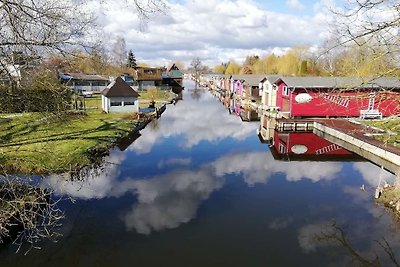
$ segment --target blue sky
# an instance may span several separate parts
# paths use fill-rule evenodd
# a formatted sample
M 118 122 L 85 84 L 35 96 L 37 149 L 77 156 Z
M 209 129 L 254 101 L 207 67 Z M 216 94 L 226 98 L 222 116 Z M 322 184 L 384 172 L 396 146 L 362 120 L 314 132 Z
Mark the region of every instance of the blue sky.
M 171 0 L 167 2 L 169 9 L 163 14 L 159 13 L 152 15 L 144 28 L 137 16 L 133 7 L 126 6 L 126 0 L 116 0 L 111 3 L 100 4 L 93 0 L 92 7 L 99 15 L 99 22 L 104 32 L 104 42 L 107 47 L 112 47 L 113 43 L 117 36 L 121 36 L 125 38 L 128 50 L 132 48 L 138 61 L 158 66 L 167 65 L 174 61 L 181 61 L 187 66 L 193 58 L 200 57 L 203 63 L 210 66 L 231 60 L 242 62 L 247 55 L 255 55 L 263 56 L 273 52 L 277 54 L 283 53 L 293 46 L 307 46 L 314 50 L 324 42 L 329 36 L 328 23 L 332 15 L 327 7 L 336 1 L 332 0 L 206 0 Z

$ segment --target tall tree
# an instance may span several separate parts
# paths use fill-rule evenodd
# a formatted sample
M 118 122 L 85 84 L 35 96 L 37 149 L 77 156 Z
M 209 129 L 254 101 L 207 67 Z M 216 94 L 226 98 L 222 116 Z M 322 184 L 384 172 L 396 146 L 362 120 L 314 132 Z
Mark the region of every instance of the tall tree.
M 131 49 L 128 54 L 128 58 L 127 67 L 132 68 L 136 68 L 137 66 L 136 59 L 134 54 Z
M 127 53 L 125 37 L 119 36 L 116 38 L 116 40 L 113 45 L 112 54 L 112 60 L 116 65 L 120 67 L 125 66 L 126 59 Z
M 191 65 L 191 69 L 192 71 L 195 75 L 195 89 L 197 89 L 199 76 L 200 72 L 202 68 L 202 63 L 199 57 L 197 57 L 193 59 L 190 65 Z

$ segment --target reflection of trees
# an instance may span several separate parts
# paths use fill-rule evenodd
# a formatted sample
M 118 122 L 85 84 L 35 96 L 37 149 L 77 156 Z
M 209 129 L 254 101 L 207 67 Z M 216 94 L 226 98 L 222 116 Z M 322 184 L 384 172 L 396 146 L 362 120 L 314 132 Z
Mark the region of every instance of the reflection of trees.
M 347 234 L 342 227 L 338 226 L 334 221 L 330 228 L 314 236 L 314 241 L 320 243 L 324 243 L 333 244 L 341 248 L 351 257 L 354 262 L 358 266 L 374 267 L 387 266 L 381 262 L 382 258 L 381 260 L 376 253 L 374 258 L 370 259 L 364 256 L 353 247 L 348 240 Z M 390 245 L 384 237 L 382 240 L 383 241 L 375 240 L 379 246 L 383 249 L 385 253 L 389 258 L 393 266 L 400 266 L 396 258 L 396 256 Z
M 8 242 L 12 242 L 18 246 L 18 251 L 27 244 L 29 245 L 27 252 L 32 248 L 38 248 L 39 242 L 45 239 L 56 239 L 58 235 L 55 230 L 59 225 L 60 221 L 63 217 L 63 213 L 57 207 L 58 202 L 51 199 L 51 190 L 36 187 L 27 183 L 27 178 L 12 177 L 6 176 L 0 176 L 0 243 Z
M 151 130 L 155 131 L 159 129 L 160 125 L 159 127 L 159 120 L 157 119 L 153 119 L 149 124 Z
M 192 99 L 193 99 L 197 101 L 199 101 L 202 95 L 204 94 L 205 90 L 203 89 L 195 89 L 191 91 L 191 95 Z

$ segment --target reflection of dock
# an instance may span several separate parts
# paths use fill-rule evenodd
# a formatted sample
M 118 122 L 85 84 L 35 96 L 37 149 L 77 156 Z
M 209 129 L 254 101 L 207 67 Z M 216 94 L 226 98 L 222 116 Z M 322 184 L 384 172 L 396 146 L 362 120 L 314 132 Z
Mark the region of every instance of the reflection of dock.
M 335 120 L 327 121 L 323 120 L 321 121 L 316 121 L 314 125 L 314 133 L 317 135 L 361 156 L 379 166 L 383 166 L 387 170 L 394 174 L 400 174 L 400 150 L 394 147 L 384 145 L 383 143 L 366 136 L 366 134 L 371 134 L 371 131 L 377 131 L 373 129 L 372 130 L 363 125 L 359 125 L 343 120 Z
M 285 131 L 296 132 L 300 131 L 301 132 L 312 132 L 314 127 L 314 121 L 312 120 L 295 120 L 284 119 L 280 120 L 277 120 L 276 127 L 277 130 L 281 132 Z
M 400 149 L 385 144 L 370 137 L 372 135 L 380 134 L 381 132 L 375 128 L 341 119 L 315 119 L 301 120 L 280 119 L 276 120 L 263 115 L 260 121 L 260 127 L 257 133 L 261 142 L 269 144 L 271 152 L 276 160 L 290 160 L 301 161 L 305 160 L 318 161 L 359 161 L 363 159 L 368 160 L 377 165 L 382 166 L 387 170 L 398 175 L 400 174 Z

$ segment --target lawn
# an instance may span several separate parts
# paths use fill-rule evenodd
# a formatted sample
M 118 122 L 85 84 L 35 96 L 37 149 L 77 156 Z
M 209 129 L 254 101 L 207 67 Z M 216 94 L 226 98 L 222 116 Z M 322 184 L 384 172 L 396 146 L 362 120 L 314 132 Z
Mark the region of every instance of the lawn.
M 374 136 L 374 139 L 375 138 L 382 141 L 387 144 L 394 145 L 392 146 L 399 147 L 400 145 L 400 118 L 396 117 L 390 117 L 392 118 L 388 118 L 381 120 L 366 120 L 362 121 L 362 123 L 379 128 L 385 130 L 386 133 L 381 136 Z
M 0 114 L 0 171 L 6 171 L 22 173 L 56 173 L 75 170 L 87 165 L 92 162 L 94 152 L 104 152 L 118 139 L 129 134 L 134 126 L 136 120 L 136 116 L 125 114 L 105 114 L 97 110 L 89 110 L 84 114 L 80 113 L 78 114 L 74 113 L 56 116 L 52 114 L 43 114 L 31 113 L 10 115 Z

